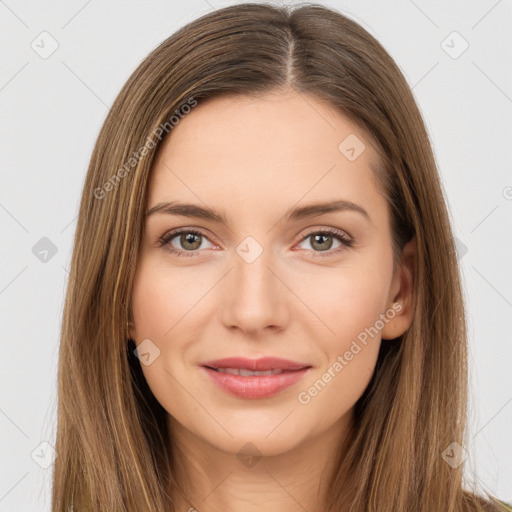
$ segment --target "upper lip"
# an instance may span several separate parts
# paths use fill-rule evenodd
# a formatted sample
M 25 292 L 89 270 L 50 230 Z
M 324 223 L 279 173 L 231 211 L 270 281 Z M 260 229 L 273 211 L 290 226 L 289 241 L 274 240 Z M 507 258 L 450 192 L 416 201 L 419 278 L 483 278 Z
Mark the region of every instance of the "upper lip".
M 257 359 L 251 359 L 240 357 L 229 357 L 221 359 L 202 362 L 200 365 L 212 368 L 233 368 L 250 370 L 255 371 L 264 371 L 277 369 L 286 370 L 297 370 L 310 367 L 311 365 L 303 363 L 275 357 L 264 357 Z

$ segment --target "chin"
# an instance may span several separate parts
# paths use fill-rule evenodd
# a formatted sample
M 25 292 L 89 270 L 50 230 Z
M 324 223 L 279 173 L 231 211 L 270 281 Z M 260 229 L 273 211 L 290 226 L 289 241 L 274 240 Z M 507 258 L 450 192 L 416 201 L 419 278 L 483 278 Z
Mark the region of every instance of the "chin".
M 208 439 L 208 442 L 220 450 L 238 457 L 243 464 L 246 457 L 253 457 L 256 459 L 263 456 L 269 457 L 282 455 L 298 446 L 304 439 L 292 437 L 286 432 L 279 434 L 272 434 L 267 437 L 268 432 L 258 431 L 254 427 L 243 431 L 231 432 L 234 438 L 228 438 L 224 437 L 220 439 L 216 438 Z M 245 465 L 250 466 L 250 464 Z
M 246 411 L 237 418 L 233 418 L 227 424 L 227 429 L 232 436 L 224 435 L 210 440 L 222 445 L 222 449 L 236 454 L 240 448 L 249 442 L 256 446 L 265 456 L 279 455 L 287 452 L 306 442 L 309 434 L 313 435 L 314 425 L 308 425 L 308 418 L 301 418 L 298 412 L 301 410 L 296 410 L 290 414 L 292 406 L 274 411 L 261 411 L 250 414 Z

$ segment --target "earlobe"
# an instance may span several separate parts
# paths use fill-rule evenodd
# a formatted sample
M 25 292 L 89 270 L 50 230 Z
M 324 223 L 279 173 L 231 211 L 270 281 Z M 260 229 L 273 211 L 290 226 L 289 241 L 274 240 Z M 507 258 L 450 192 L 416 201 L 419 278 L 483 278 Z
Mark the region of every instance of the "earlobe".
M 386 312 L 388 320 L 382 330 L 381 335 L 382 339 L 389 340 L 395 339 L 404 334 L 411 324 L 414 316 L 415 273 L 416 261 L 416 241 L 414 236 L 403 248 L 401 259 L 394 281 L 394 285 L 391 291 L 390 301 L 391 305 Z
M 133 340 L 135 340 L 135 327 L 133 323 L 133 322 L 129 321 L 131 322 L 126 322 L 126 326 L 129 334 L 129 338 Z
M 411 326 L 413 315 L 402 306 L 397 308 L 396 304 L 402 304 L 400 303 L 395 303 L 392 308 L 389 309 L 387 313 L 388 320 L 381 332 L 381 338 L 384 340 L 392 340 L 397 338 L 406 332 L 406 330 Z

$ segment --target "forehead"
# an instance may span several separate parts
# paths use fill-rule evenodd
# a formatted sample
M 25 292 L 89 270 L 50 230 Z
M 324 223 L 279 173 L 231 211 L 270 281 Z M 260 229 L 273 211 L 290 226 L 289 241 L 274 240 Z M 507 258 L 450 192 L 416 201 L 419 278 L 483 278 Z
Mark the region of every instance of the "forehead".
M 275 204 L 305 201 L 343 198 L 368 202 L 379 200 L 373 173 L 377 162 L 375 153 L 369 141 L 357 126 L 327 103 L 313 96 L 291 91 L 286 93 L 271 93 L 255 98 L 243 96 L 220 97 L 201 102 L 174 127 L 163 143 L 154 162 L 149 187 L 149 204 L 177 199 L 185 201 L 202 201 L 227 210 L 227 202 L 235 207 L 261 210 Z

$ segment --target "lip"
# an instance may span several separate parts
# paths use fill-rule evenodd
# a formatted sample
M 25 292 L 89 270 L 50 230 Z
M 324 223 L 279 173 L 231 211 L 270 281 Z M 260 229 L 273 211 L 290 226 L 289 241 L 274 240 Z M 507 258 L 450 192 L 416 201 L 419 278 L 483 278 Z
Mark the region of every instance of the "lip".
M 208 361 L 199 364 L 212 368 L 234 368 L 245 369 L 255 371 L 263 371 L 275 369 L 288 370 L 292 371 L 312 366 L 308 364 L 275 357 L 264 357 L 256 359 L 250 359 L 242 357 L 229 357 L 221 359 Z
M 247 399 L 260 399 L 270 397 L 299 382 L 307 372 L 311 369 L 311 365 L 273 357 L 266 357 L 258 359 L 251 359 L 233 357 L 201 363 L 201 368 L 215 384 L 228 394 Z M 212 368 L 236 368 L 257 371 L 266 371 L 276 369 L 281 369 L 282 373 L 273 375 L 251 376 L 234 375 L 217 371 Z

